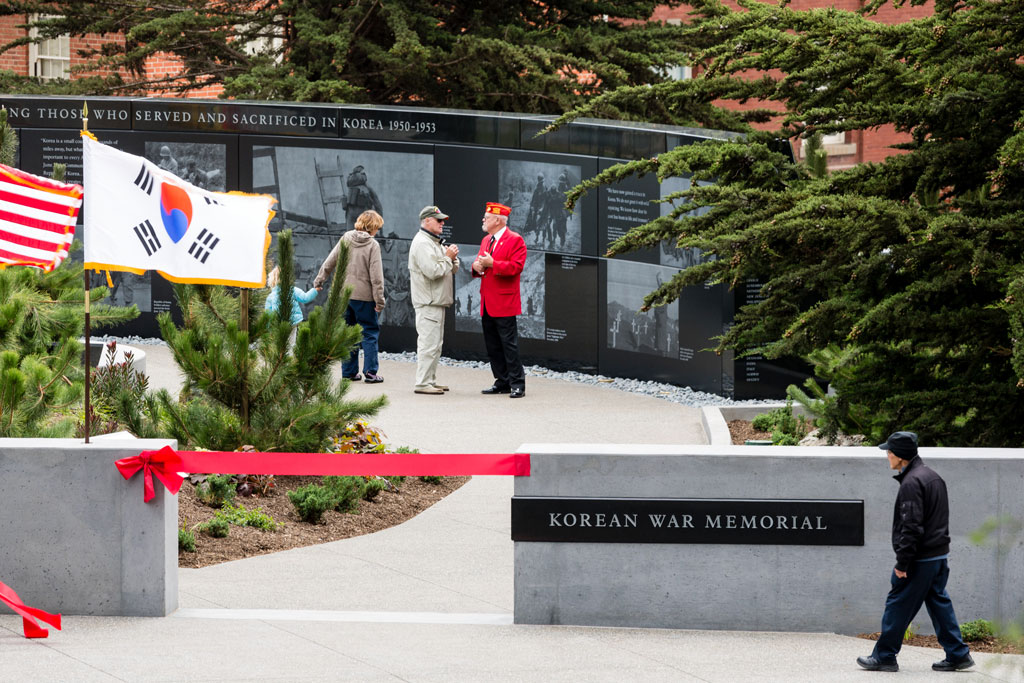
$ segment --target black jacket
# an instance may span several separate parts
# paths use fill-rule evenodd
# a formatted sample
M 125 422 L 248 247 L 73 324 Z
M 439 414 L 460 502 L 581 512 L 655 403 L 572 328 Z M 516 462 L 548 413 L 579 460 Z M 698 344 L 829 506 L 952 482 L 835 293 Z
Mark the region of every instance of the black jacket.
M 950 539 L 948 526 L 949 512 L 947 488 L 942 478 L 923 463 L 920 457 L 914 457 L 902 472 L 894 477 L 901 484 L 895 503 L 892 530 L 892 542 L 896 557 L 896 569 L 905 572 L 914 561 L 943 555 L 949 552 Z

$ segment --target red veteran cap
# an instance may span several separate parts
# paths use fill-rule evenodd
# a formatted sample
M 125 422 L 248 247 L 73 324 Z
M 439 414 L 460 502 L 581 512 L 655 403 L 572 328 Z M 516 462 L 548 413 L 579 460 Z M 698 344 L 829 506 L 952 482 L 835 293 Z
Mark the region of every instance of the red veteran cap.
M 511 208 L 499 203 L 491 202 L 487 202 L 485 212 L 489 214 L 494 214 L 509 217 Z

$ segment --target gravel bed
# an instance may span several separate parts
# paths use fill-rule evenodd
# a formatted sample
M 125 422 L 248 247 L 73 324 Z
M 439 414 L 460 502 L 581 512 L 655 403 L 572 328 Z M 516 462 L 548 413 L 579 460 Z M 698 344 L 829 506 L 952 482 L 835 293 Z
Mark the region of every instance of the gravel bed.
M 779 402 L 776 400 L 753 399 L 747 400 L 736 400 L 705 392 L 697 391 L 690 388 L 657 382 L 623 378 L 615 378 L 573 371 L 556 371 L 536 365 L 525 367 L 527 376 L 548 378 L 611 388 L 636 394 L 645 395 L 692 407 L 740 405 L 759 405 Z M 128 345 L 166 345 L 162 339 L 155 338 L 127 337 L 108 337 L 100 337 L 105 341 L 113 340 Z M 439 362 L 446 366 L 484 369 L 489 368 L 489 364 L 483 361 L 464 361 L 442 357 Z M 400 353 L 380 352 L 379 356 L 386 360 L 404 362 L 415 362 L 416 354 L 410 351 Z

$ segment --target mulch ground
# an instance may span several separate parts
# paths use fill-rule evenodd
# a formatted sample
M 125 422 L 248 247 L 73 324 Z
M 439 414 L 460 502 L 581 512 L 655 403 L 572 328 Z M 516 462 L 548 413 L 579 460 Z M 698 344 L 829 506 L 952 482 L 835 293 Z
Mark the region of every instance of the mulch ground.
M 744 445 L 746 440 L 771 440 L 771 433 L 754 429 L 750 421 L 740 420 L 732 420 L 727 423 L 731 434 L 733 445 Z
M 371 501 L 360 501 L 357 513 L 326 512 L 321 523 L 311 524 L 301 521 L 286 493 L 309 483 L 321 484 L 322 476 L 278 476 L 274 491 L 268 496 L 235 497 L 234 505 L 243 504 L 247 509 L 260 508 L 280 525 L 274 532 L 232 525 L 226 538 L 214 538 L 196 531 L 196 552 L 179 551 L 179 566 L 191 568 L 203 567 L 228 561 L 372 533 L 397 525 L 415 516 L 466 483 L 470 477 L 444 477 L 440 484 L 424 483 L 416 477 L 406 478 L 397 492 L 383 491 Z M 196 525 L 212 519 L 217 509 L 205 505 L 196 498 L 194 486 L 186 480 L 179 494 L 179 528 L 195 529 Z
M 1024 654 L 1024 644 L 1016 643 L 998 638 L 987 638 L 981 640 L 971 641 L 967 643 L 972 652 L 1007 654 Z M 904 641 L 904 645 L 941 649 L 935 636 L 915 635 Z M 870 640 L 877 640 L 880 634 L 879 632 L 867 634 L 859 634 L 858 637 Z

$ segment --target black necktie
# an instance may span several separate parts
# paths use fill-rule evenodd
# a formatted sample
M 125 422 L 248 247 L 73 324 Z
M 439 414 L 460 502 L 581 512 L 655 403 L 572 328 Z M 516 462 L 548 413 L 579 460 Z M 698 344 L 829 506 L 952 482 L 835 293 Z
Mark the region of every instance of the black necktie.
M 489 242 L 487 252 L 489 254 L 491 254 L 495 245 L 496 238 L 492 235 Z

